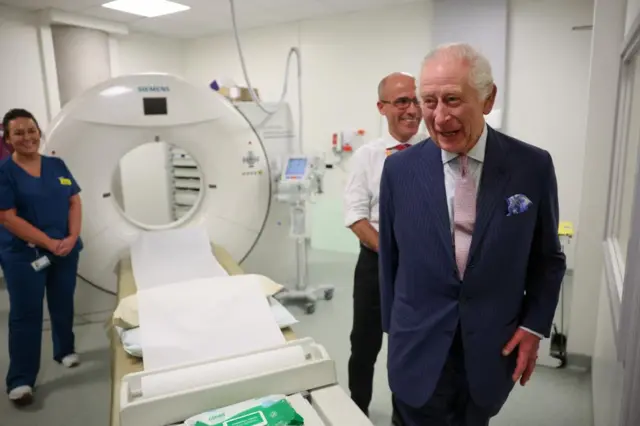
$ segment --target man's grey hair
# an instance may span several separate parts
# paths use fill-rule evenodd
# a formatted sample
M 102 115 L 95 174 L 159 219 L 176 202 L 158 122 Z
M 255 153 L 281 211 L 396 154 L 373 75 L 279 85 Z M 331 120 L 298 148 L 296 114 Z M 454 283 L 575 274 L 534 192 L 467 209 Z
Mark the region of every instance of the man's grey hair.
M 492 68 L 488 59 L 470 45 L 465 43 L 452 43 L 439 46 L 427 54 L 423 61 L 423 68 L 428 62 L 437 57 L 443 55 L 463 60 L 468 62 L 470 66 L 470 82 L 477 90 L 481 99 L 486 100 L 491 95 L 494 85 L 494 79 L 492 73 Z

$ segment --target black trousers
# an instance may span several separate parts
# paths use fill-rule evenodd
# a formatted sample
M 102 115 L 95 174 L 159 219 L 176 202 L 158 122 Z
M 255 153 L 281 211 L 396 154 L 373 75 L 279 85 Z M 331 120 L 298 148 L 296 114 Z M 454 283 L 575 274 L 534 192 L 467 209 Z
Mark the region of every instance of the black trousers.
M 381 320 L 378 262 L 378 254 L 374 251 L 362 246 L 355 269 L 354 280 L 353 307 L 353 324 L 350 337 L 351 347 L 351 354 L 348 365 L 349 381 L 349 387 L 352 399 L 355 403 L 364 413 L 368 415 L 368 408 L 372 398 L 373 386 L 374 367 L 383 342 L 383 334 Z
M 393 426 L 488 426 L 490 417 L 479 407 L 475 404 L 470 395 L 464 364 L 464 354 L 459 328 L 432 397 L 424 406 L 417 408 L 406 405 L 397 398 L 393 397 Z

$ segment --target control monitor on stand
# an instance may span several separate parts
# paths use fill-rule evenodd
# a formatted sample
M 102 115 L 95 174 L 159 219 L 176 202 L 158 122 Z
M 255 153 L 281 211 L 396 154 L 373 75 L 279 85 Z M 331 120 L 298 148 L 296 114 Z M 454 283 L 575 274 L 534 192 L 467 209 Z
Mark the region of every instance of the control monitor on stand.
M 306 205 L 312 194 L 321 191 L 321 183 L 324 167 L 320 159 L 301 155 L 287 157 L 278 184 L 278 189 L 276 197 L 278 201 L 289 203 L 291 215 L 291 223 L 290 236 L 296 240 L 296 282 L 295 289 L 287 289 L 277 298 L 285 303 L 289 301 L 302 302 L 308 315 L 314 313 L 318 297 L 317 293 L 323 294 L 325 300 L 332 300 L 335 286 L 328 286 L 310 287 L 308 271 L 308 253 L 310 237 L 307 232 L 306 219 Z

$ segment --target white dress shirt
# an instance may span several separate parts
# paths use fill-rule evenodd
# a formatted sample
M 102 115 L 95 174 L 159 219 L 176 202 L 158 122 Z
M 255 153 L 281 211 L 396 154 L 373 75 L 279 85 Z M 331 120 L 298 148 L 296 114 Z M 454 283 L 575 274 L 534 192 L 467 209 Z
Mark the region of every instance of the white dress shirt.
M 344 226 L 349 227 L 360 220 L 367 219 L 376 230 L 378 230 L 379 218 L 379 192 L 380 180 L 384 162 L 392 149 L 401 143 L 391 136 L 391 134 L 368 142 L 358 149 L 353 155 L 350 161 L 350 169 L 344 191 Z M 412 145 L 428 138 L 425 134 L 417 134 L 407 142 Z
M 444 168 L 446 196 L 450 222 L 453 233 L 453 209 L 456 181 L 461 172 L 459 159 L 457 154 L 452 153 L 442 150 L 442 159 Z M 479 189 L 486 149 L 488 130 L 486 123 L 483 132 L 475 146 L 467 153 L 469 172 L 474 177 L 476 185 L 476 196 Z M 525 327 L 520 327 L 542 339 L 544 336 Z

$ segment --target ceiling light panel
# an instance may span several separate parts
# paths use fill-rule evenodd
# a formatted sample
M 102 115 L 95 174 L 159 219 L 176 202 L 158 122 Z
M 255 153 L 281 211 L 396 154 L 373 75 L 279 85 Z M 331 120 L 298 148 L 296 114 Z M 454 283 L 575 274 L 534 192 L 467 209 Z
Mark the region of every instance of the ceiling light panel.
M 190 7 L 168 0 L 117 0 L 101 5 L 106 8 L 150 18 L 182 12 L 190 9 Z

